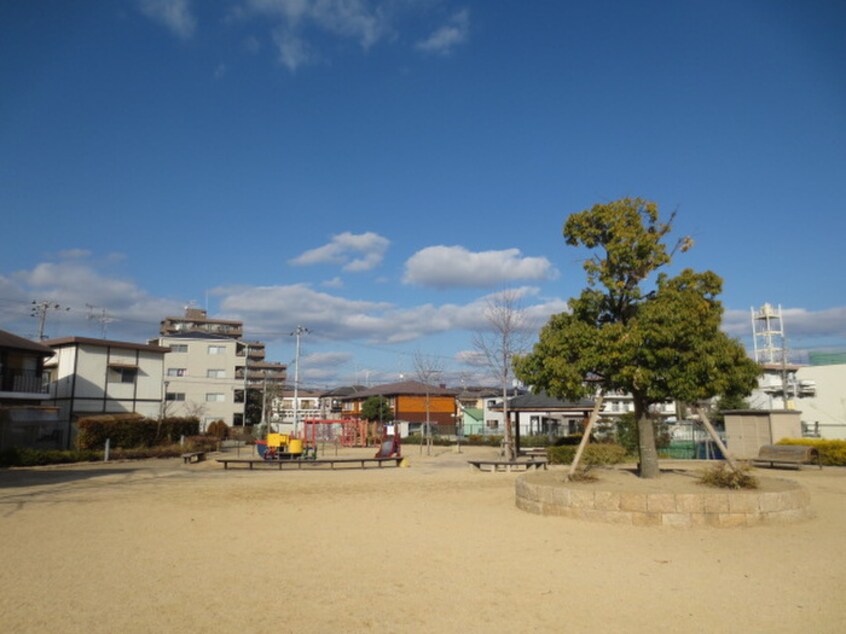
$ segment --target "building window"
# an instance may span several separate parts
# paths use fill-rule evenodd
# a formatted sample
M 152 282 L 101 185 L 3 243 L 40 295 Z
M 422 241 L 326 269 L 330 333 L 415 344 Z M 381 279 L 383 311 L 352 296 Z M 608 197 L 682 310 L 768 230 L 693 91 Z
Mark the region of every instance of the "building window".
M 118 383 L 131 384 L 135 382 L 138 371 L 136 367 L 127 367 L 109 366 L 108 381 L 112 383 Z
M 207 378 L 214 378 L 221 379 L 226 378 L 225 370 L 221 369 L 207 369 Z
M 188 353 L 188 348 L 187 344 L 173 344 L 169 346 L 171 353 Z
M 499 424 L 498 420 L 494 419 L 490 419 L 486 421 L 486 425 L 488 429 L 498 429 L 499 425 Z
M 225 398 L 224 393 L 206 393 L 206 402 L 224 402 Z
M 226 350 L 226 346 L 216 345 L 208 345 L 208 354 L 213 355 L 220 355 L 225 354 Z
M 186 376 L 186 372 L 187 372 L 185 368 L 168 368 L 167 372 L 167 376 L 178 377 Z
M 165 398 L 166 401 L 185 401 L 185 393 L 167 392 Z

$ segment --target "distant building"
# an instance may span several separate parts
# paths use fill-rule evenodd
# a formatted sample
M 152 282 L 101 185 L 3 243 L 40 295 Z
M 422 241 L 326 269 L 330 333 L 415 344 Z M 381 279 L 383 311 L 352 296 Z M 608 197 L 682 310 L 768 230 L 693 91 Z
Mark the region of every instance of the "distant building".
M 430 424 L 438 426 L 439 434 L 450 435 L 455 433 L 457 411 L 456 398 L 459 391 L 441 386 L 428 385 L 417 381 L 406 381 L 402 382 L 375 386 L 339 399 L 342 403 L 342 416 L 360 418 L 362 404 L 371 396 L 380 396 L 387 399 L 397 421 L 409 422 L 409 432 L 419 431 L 428 418 Z
M 160 322 L 160 335 L 165 336 L 189 333 L 203 333 L 236 339 L 243 338 L 243 322 L 234 320 L 209 319 L 206 310 L 194 308 L 186 308 L 184 317 L 168 316 Z
M 253 343 L 241 341 L 228 337 L 200 331 L 194 331 L 159 337 L 155 342 L 170 351 L 163 373 L 163 381 L 165 388 L 165 414 L 175 416 L 196 416 L 200 421 L 202 431 L 212 422 L 221 420 L 230 426 L 242 426 L 244 419 L 244 388 L 265 390 L 266 385 L 281 386 L 286 378 L 286 366 L 263 361 L 265 346 L 255 347 Z
M 137 413 L 150 418 L 157 418 L 161 413 L 163 392 L 162 378 L 166 348 L 156 345 L 77 337 L 67 337 L 43 342 L 55 352 L 45 365 L 51 372 L 49 403 L 58 408 L 60 419 L 65 426 L 65 445 L 70 447 L 76 437 L 75 423 L 80 417 L 97 414 L 118 413 Z
M 794 399 L 795 407 L 801 411 L 801 418 L 805 435 L 831 439 L 846 439 L 846 364 L 827 364 L 801 367 L 796 371 L 797 385 L 804 387 L 805 395 Z

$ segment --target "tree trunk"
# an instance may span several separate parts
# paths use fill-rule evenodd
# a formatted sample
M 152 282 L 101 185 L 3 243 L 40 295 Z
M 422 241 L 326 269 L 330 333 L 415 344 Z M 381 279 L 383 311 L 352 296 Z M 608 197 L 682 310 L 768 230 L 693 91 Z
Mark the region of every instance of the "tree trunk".
M 505 453 L 505 459 L 510 462 L 515 460 L 515 451 L 513 429 L 508 408 L 507 387 L 503 386 L 503 412 L 505 431 L 504 445 Z
M 639 444 L 639 477 L 647 479 L 659 477 L 660 473 L 653 423 L 649 417 L 646 406 L 636 400 L 635 405 L 635 410 L 638 422 L 637 421 Z

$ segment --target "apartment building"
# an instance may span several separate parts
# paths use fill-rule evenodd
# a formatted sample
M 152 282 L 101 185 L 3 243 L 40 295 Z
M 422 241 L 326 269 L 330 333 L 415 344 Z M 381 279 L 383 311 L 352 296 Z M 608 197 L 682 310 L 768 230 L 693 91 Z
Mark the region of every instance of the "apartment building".
M 49 395 L 49 371 L 44 370 L 45 359 L 52 357 L 54 353 L 51 348 L 0 329 L 0 450 L 12 447 L 27 447 L 39 449 L 59 449 L 65 447 L 63 430 L 55 407 L 47 407 L 40 405 Z
M 160 323 L 160 335 L 167 336 L 189 333 L 203 333 L 238 339 L 243 338 L 243 322 L 235 320 L 209 319 L 206 310 L 186 307 L 184 317 L 174 316 L 165 317 Z
M 284 365 L 263 361 L 264 346 L 254 347 L 252 343 L 210 333 L 200 332 L 187 332 L 157 338 L 157 344 L 170 350 L 164 370 L 163 381 L 165 388 L 164 408 L 168 416 L 196 416 L 200 421 L 201 432 L 212 422 L 221 420 L 231 427 L 244 425 L 244 389 L 266 390 L 267 384 L 280 385 L 285 380 L 286 369 Z M 256 421 L 247 420 L 248 424 Z
M 66 427 L 65 446 L 71 447 L 76 434 L 75 423 L 80 417 L 108 413 L 137 413 L 154 419 L 160 415 L 163 395 L 162 375 L 167 349 L 157 345 L 78 337 L 67 337 L 43 342 L 55 353 L 44 365 L 51 373 L 50 394 L 44 402 L 58 408 L 60 419 Z

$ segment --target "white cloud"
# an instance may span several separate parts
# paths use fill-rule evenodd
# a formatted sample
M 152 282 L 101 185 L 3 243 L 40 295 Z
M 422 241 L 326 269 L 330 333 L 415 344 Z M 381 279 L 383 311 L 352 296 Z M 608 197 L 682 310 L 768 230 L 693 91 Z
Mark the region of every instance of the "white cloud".
M 140 0 L 139 7 L 142 13 L 148 17 L 160 23 L 182 39 L 189 39 L 194 33 L 196 26 L 196 19 L 191 11 L 190 0 Z
M 403 281 L 406 283 L 438 288 L 462 287 L 469 288 L 488 288 L 498 286 L 521 280 L 541 280 L 554 279 L 558 273 L 545 257 L 523 257 L 519 249 L 510 249 L 498 251 L 471 252 L 460 246 L 433 246 L 421 250 L 406 261 Z
M 278 20 L 279 24 L 273 31 L 273 41 L 278 51 L 280 63 L 293 72 L 301 66 L 319 60 L 320 56 L 307 40 L 305 34 L 310 31 L 319 31 L 355 41 L 366 51 L 391 32 L 389 12 L 384 4 L 378 4 L 374 7 L 364 0 L 320 0 L 315 2 L 306 0 L 247 0 L 242 10 L 235 12 L 240 15 L 252 14 Z
M 389 240 L 373 232 L 358 234 L 346 232 L 333 236 L 328 244 L 307 251 L 290 261 L 292 265 L 303 266 L 322 264 L 331 264 L 342 265 L 344 270 L 350 272 L 359 272 L 371 270 L 380 264 L 389 245 Z
M 67 249 L 59 252 L 58 256 L 63 259 L 79 259 L 86 258 L 91 256 L 91 251 L 84 249 Z
M 426 38 L 417 43 L 416 47 L 423 52 L 441 55 L 448 55 L 453 51 L 455 47 L 463 43 L 467 40 L 469 32 L 469 12 L 466 8 L 452 15 L 447 23 L 436 30 Z
M 302 39 L 288 30 L 283 28 L 274 29 L 272 36 L 273 41 L 276 46 L 278 54 L 278 61 L 292 72 L 297 70 L 301 66 L 313 60 L 314 56 L 309 50 L 308 44 Z
M 179 302 L 153 296 L 129 280 L 121 279 L 97 269 L 104 263 L 108 266 L 113 260 L 108 256 L 100 263 L 87 259 L 85 253 L 77 252 L 68 259 L 57 262 L 43 262 L 28 270 L 19 271 L 7 277 L 0 276 L 0 293 L 7 302 L 0 302 L 0 315 L 5 329 L 24 335 L 31 334 L 35 326 L 29 315 L 32 301 L 47 301 L 71 309 L 48 313 L 46 334 L 51 337 L 62 336 L 100 336 L 99 325 L 88 318 L 90 311 L 87 305 L 96 306 L 98 315 L 103 309 L 112 320 L 108 327 L 109 338 L 144 341 L 157 335 L 159 321 L 166 315 L 180 313 L 182 308 Z
M 335 277 L 325 281 L 320 284 L 325 288 L 338 289 L 343 288 L 344 284 L 343 280 L 339 277 Z

